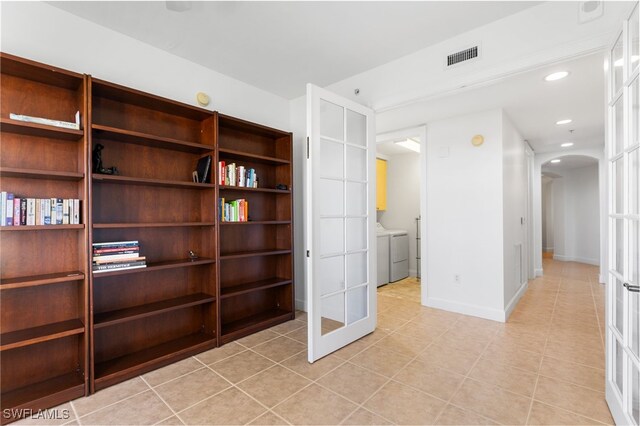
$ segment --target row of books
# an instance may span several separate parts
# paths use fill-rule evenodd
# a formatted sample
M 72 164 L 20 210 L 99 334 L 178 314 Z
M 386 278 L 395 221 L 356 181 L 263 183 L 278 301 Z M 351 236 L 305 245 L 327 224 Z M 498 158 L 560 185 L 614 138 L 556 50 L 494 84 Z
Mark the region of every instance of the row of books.
M 109 272 L 119 270 L 124 270 L 142 268 L 146 268 L 146 256 L 140 256 L 140 248 L 139 241 L 136 240 L 132 241 L 92 243 L 93 250 L 92 265 L 93 273 L 98 273 Z
M 219 161 L 219 184 L 221 185 L 254 188 L 258 188 L 258 177 L 254 168 L 246 168 L 243 166 L 238 166 L 234 163 L 229 164 L 227 165 L 225 161 Z
M 245 199 L 240 199 L 225 202 L 225 198 L 219 198 L 219 204 L 218 208 L 219 216 L 219 220 L 225 222 L 247 222 L 249 219 L 249 215 L 248 211 L 249 207 L 249 202 Z
M 0 226 L 19 226 L 52 225 L 80 224 L 81 211 L 80 200 L 76 199 L 51 198 L 41 199 L 21 197 L 9 192 L 3 191 L 0 194 Z
M 18 114 L 10 113 L 9 117 L 14 120 L 33 123 L 46 125 L 64 128 L 69 129 L 79 130 L 81 128 L 80 117 L 80 113 L 78 110 L 75 115 L 75 122 L 69 122 L 58 120 L 51 119 Z

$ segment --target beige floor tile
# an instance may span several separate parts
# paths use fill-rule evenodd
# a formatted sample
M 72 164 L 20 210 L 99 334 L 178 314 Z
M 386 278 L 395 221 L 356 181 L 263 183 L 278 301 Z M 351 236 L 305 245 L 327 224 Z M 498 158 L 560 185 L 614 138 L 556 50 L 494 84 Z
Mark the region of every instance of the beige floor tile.
M 275 364 L 273 362 L 254 352 L 250 351 L 246 351 L 211 365 L 210 367 L 225 378 L 233 383 L 236 383 L 262 371 Z
M 375 373 L 369 370 L 362 368 L 350 363 L 345 363 L 317 381 L 317 383 L 325 387 L 354 402 L 361 404 L 388 381 L 388 378 Z
M 364 405 L 365 408 L 397 424 L 410 424 L 414 425 L 423 424 L 432 424 L 446 403 L 442 401 L 405 385 L 392 381 L 387 384 L 369 400 Z
M 349 416 L 342 424 L 345 425 L 391 425 L 391 422 L 363 408 L 359 408 L 356 412 Z
M 591 350 L 592 348 L 570 341 L 562 342 L 558 341 L 548 342 L 545 351 L 545 355 L 558 359 L 575 362 L 597 368 L 604 368 L 604 352 L 598 348 L 598 350 Z
M 376 329 L 374 332 L 369 334 L 339 350 L 334 353 L 335 355 L 344 359 L 349 359 L 361 352 L 365 349 L 371 346 L 380 340 L 388 335 L 388 333 L 380 329 Z
M 450 329 L 445 333 L 433 341 L 434 343 L 442 347 L 453 350 L 460 350 L 469 353 L 477 354 L 478 355 L 483 352 L 486 347 L 489 343 L 490 339 L 477 339 L 464 335 L 462 335 L 457 331 Z
M 291 320 L 286 322 L 285 322 L 270 328 L 269 330 L 281 334 L 287 334 L 295 330 L 299 329 L 303 327 L 307 327 L 307 323 L 302 321 L 296 320 Z
M 469 372 L 476 361 L 480 357 L 477 354 L 455 349 L 451 349 L 439 346 L 434 344 L 426 348 L 418 357 L 421 361 L 430 366 L 443 368 L 459 374 L 465 375 Z
M 418 322 L 411 321 L 396 330 L 394 334 L 400 334 L 405 336 L 414 337 L 427 341 L 433 341 L 448 330 L 438 325 L 431 325 L 425 324 Z
M 542 357 L 540 353 L 533 352 L 511 347 L 507 345 L 503 345 L 500 341 L 494 341 L 481 356 L 484 358 L 498 362 L 535 373 L 537 373 L 539 369 Z
M 504 389 L 528 397 L 532 397 L 534 390 L 537 378 L 535 374 L 509 366 L 500 362 L 482 358 L 469 373 L 469 377 L 481 382 L 490 383 L 499 386 Z
M 603 424 L 594 420 L 583 417 L 565 410 L 547 405 L 534 400 L 527 424 L 530 425 L 566 425 L 570 426 L 577 425 L 596 425 Z
M 306 312 L 297 310 L 295 313 L 295 319 L 300 321 L 307 322 L 307 314 Z
M 305 324 L 305 327 L 299 328 L 285 335 L 288 337 L 297 341 L 303 344 L 307 344 L 308 342 L 308 330 L 306 326 Z
M 245 337 L 236 341 L 238 343 L 246 347 L 250 348 L 276 338 L 281 335 L 270 330 L 264 330 L 259 332 L 258 332 Z
M 311 380 L 316 380 L 345 362 L 342 358 L 340 358 L 333 354 L 328 355 L 310 364 L 306 352 L 302 352 L 282 362 L 281 365 L 294 371 L 299 374 L 304 376 Z
M 80 422 L 84 425 L 151 425 L 169 417 L 173 414 L 166 405 L 152 390 L 147 391 L 99 410 L 80 418 Z
M 253 347 L 252 350 L 260 354 L 273 361 L 278 362 L 282 361 L 306 349 L 306 345 L 292 339 L 283 336 Z
M 401 354 L 412 358 L 424 350 L 430 343 L 430 341 L 421 339 L 415 336 L 410 336 L 394 333 L 378 341 L 375 346 Z
M 471 410 L 481 415 L 503 424 L 525 424 L 532 399 L 512 393 L 492 384 L 479 382 L 468 378 L 450 402 L 456 406 Z
M 336 394 L 317 385 L 311 385 L 277 406 L 272 410 L 278 415 L 293 424 L 320 425 L 331 425 L 338 424 L 342 421 L 357 408 L 357 406 Z
M 70 403 L 67 403 L 51 408 L 39 411 L 40 410 L 34 410 L 32 416 L 12 423 L 14 425 L 60 425 L 67 424 L 75 420 L 76 416 Z
M 237 387 L 241 389 L 266 406 L 271 407 L 281 402 L 293 394 L 311 383 L 309 380 L 283 367 L 276 365 L 238 384 Z
M 538 401 L 576 413 L 606 423 L 611 423 L 612 419 L 605 400 L 605 396 L 604 392 L 598 392 L 562 381 L 540 376 L 538 382 L 534 398 Z
M 189 374 L 163 384 L 154 388 L 160 396 L 174 411 L 178 412 L 207 398 L 231 386 L 226 380 L 208 368 L 204 367 Z
M 445 408 L 436 421 L 435 424 L 440 425 L 495 425 L 496 423 L 471 411 L 464 410 L 449 404 Z
M 172 416 L 158 423 L 155 424 L 157 425 L 176 426 L 182 426 L 183 424 L 181 420 L 176 416 Z
M 387 332 L 391 332 L 397 329 L 408 322 L 408 320 L 389 315 L 384 313 L 378 315 L 377 322 L 377 328 Z
M 605 370 L 594 368 L 558 359 L 547 357 L 543 357 L 542 365 L 539 374 L 552 378 L 557 379 L 584 386 L 597 391 L 604 392 L 605 386 Z
M 151 386 L 156 386 L 185 374 L 187 374 L 203 367 L 202 363 L 191 357 L 180 361 L 142 375 L 142 378 Z
M 411 359 L 412 358 L 374 346 L 372 346 L 349 360 L 350 362 L 380 374 L 390 377 L 396 374 L 401 369 L 408 364 Z
M 407 385 L 417 388 L 425 392 L 444 400 L 448 400 L 455 392 L 464 379 L 464 376 L 439 368 L 431 366 L 421 361 L 417 360 L 412 362 L 401 370 L 393 379 Z
M 267 411 L 264 407 L 242 392 L 234 388 L 230 388 L 178 414 L 185 424 L 190 425 L 243 425 L 258 417 L 263 413 Z
M 141 378 L 137 377 L 99 391 L 88 397 L 76 399 L 72 403 L 78 416 L 83 416 L 124 399 L 143 392 L 149 390 L 149 387 Z
M 274 413 L 269 411 L 252 421 L 250 425 L 278 426 L 282 425 L 286 425 L 290 424 Z
M 234 342 L 232 342 L 223 346 L 195 355 L 198 360 L 205 364 L 211 364 L 239 353 L 246 350 L 246 348 Z

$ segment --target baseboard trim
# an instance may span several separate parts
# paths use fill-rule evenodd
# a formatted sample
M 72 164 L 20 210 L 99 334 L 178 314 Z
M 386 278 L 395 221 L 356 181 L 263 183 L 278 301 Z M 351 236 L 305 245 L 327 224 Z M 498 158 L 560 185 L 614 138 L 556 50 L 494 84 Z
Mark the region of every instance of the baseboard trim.
M 415 277 L 413 278 L 417 277 L 417 270 L 415 269 L 409 269 L 409 277 Z
M 599 275 L 599 283 L 605 285 L 607 283 L 606 278 L 604 275 Z
M 598 259 L 594 259 L 578 257 L 566 256 L 562 255 L 554 254 L 553 258 L 554 260 L 563 261 L 569 261 L 583 263 L 592 265 L 597 266 L 599 266 L 599 261 Z
M 307 312 L 306 305 L 306 301 L 304 300 L 295 299 L 295 306 L 296 310 Z
M 505 312 L 501 310 L 488 308 L 476 305 L 466 304 L 438 298 L 428 298 L 426 300 L 426 306 L 466 315 L 474 316 L 499 322 L 505 322 Z
M 552 252 L 554 251 L 554 247 L 545 247 L 547 248 L 543 248 L 543 252 Z
M 543 270 L 542 268 L 538 268 L 536 269 L 535 270 L 535 276 L 538 277 L 543 276 Z
M 516 293 L 509 302 L 505 309 L 504 318 L 504 322 L 506 322 L 517 305 L 519 301 L 524 294 L 528 288 L 528 282 L 524 282 L 521 286 Z

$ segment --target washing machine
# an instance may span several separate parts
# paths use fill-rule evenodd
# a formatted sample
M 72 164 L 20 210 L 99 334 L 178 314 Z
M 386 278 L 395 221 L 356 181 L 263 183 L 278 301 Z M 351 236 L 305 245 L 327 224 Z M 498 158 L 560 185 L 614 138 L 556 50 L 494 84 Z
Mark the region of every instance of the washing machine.
M 383 285 L 389 282 L 393 282 L 409 277 L 409 238 L 407 230 L 387 230 L 378 222 L 377 227 L 378 257 L 378 286 Z

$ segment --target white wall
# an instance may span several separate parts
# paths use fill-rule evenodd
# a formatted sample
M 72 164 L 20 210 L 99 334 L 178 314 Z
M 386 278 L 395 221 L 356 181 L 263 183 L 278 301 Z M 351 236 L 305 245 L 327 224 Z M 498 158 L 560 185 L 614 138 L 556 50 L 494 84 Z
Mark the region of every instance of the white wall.
M 3 52 L 12 54 L 99 78 L 190 104 L 195 105 L 195 94 L 200 91 L 208 93 L 212 101 L 207 108 L 285 130 L 289 128 L 289 102 L 285 99 L 201 66 L 61 10 L 43 2 L 0 2 L 1 37 L 0 47 Z
M 527 162 L 524 139 L 505 114 L 502 113 L 502 151 L 503 221 L 504 293 L 504 307 L 508 317 L 527 287 L 527 252 L 528 246 L 526 238 L 527 232 L 527 201 L 528 189 Z
M 562 177 L 554 179 L 553 183 L 555 199 L 554 210 L 555 225 L 554 230 L 557 234 L 557 243 L 554 252 L 554 259 L 566 261 L 574 261 L 596 265 L 600 264 L 599 207 L 599 181 L 597 165 L 593 165 L 559 172 Z
M 553 201 L 552 192 L 553 178 L 548 178 L 543 176 L 541 189 L 542 217 L 541 215 L 542 223 L 542 245 L 543 251 L 554 251 L 554 235 L 553 230 L 554 226 L 553 213 Z
M 409 235 L 409 274 L 416 277 L 417 265 L 416 257 L 417 253 L 416 244 L 416 219 L 420 214 L 420 157 L 418 153 L 408 153 L 406 154 L 396 154 L 387 157 L 387 210 L 377 213 L 378 221 L 387 229 L 394 229 L 407 230 Z

